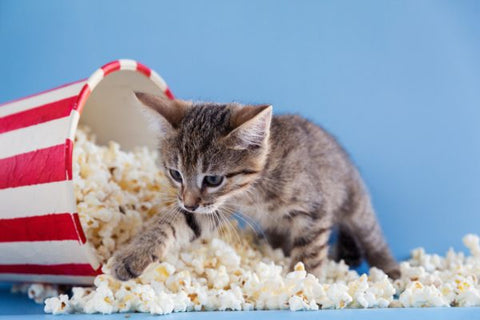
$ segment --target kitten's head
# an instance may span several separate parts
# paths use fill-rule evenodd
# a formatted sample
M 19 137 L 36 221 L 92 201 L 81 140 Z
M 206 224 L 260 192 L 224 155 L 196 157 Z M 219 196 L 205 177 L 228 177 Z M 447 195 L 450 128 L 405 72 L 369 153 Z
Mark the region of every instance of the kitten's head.
M 264 167 L 269 148 L 268 141 L 272 111 L 272 107 L 268 105 L 258 106 L 243 106 L 236 104 L 195 103 L 178 100 L 171 100 L 167 98 L 144 93 L 134 93 L 144 106 L 147 113 L 160 137 L 160 151 L 165 172 L 172 184 L 178 191 L 178 201 L 179 207 L 191 212 L 207 214 L 212 213 L 218 209 L 230 198 L 246 191 L 256 180 Z

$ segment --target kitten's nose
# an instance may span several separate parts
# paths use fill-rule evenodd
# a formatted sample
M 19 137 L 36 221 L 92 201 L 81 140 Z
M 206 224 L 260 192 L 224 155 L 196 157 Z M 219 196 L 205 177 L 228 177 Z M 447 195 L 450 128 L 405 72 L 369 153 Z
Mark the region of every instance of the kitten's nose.
M 186 209 L 190 211 L 195 211 L 199 206 L 201 200 L 196 193 L 186 191 L 183 195 L 183 204 Z
M 191 211 L 195 211 L 198 207 L 199 206 L 198 204 L 192 205 L 194 206 L 189 206 L 186 204 L 184 204 L 184 206 L 187 210 Z

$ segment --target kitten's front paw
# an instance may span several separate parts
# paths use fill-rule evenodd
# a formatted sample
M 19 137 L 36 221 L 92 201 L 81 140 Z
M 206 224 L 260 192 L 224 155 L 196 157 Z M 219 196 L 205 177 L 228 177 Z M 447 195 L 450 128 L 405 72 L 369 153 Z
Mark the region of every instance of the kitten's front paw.
M 115 277 L 120 280 L 125 281 L 140 276 L 147 266 L 151 263 L 156 260 L 156 256 L 147 252 L 129 249 L 120 252 L 114 256 L 114 260 L 112 268 Z

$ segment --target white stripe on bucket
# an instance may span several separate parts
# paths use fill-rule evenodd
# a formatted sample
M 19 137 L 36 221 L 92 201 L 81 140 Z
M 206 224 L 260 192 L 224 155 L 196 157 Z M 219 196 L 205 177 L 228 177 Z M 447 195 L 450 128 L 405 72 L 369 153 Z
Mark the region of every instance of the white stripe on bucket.
M 60 99 L 64 99 L 78 95 L 81 89 L 87 81 L 82 81 L 68 86 L 64 87 L 42 94 L 37 95 L 1 106 L 0 107 L 0 117 L 2 117 L 19 112 L 31 109 L 37 107 L 60 100 Z
M 40 215 L 56 213 L 74 213 L 77 211 L 74 198 L 73 184 L 71 180 L 62 181 L 14 188 L 0 189 L 0 218 L 7 219 L 36 216 Z M 15 205 L 21 201 L 22 205 Z
M 92 285 L 94 277 L 84 276 L 79 276 L 57 275 L 59 276 L 51 275 L 40 275 L 20 274 L 0 273 L 0 281 L 13 282 L 24 282 L 55 283 L 62 283 L 82 285 Z
M 79 121 L 80 115 L 78 111 L 76 110 L 72 110 L 70 115 L 71 119 L 71 121 L 69 130 L 68 137 L 72 142 L 75 141 L 75 135 Z
M 65 143 L 70 134 L 70 129 L 72 121 L 72 117 L 76 117 L 75 112 L 69 116 L 42 123 L 24 128 L 19 129 L 0 134 L 0 159 L 9 157 L 28 152 L 53 146 Z
M 11 242 L 6 242 L 0 243 L 0 264 L 4 265 L 13 264 L 30 264 L 33 260 L 35 264 L 45 265 L 68 264 L 89 264 L 90 262 L 86 257 L 83 245 L 80 244 L 78 240 L 64 240 L 62 241 L 55 241 Z
M 136 71 L 137 67 L 137 62 L 133 60 L 125 59 L 120 59 L 118 60 L 119 62 L 121 67 L 119 68 L 122 70 L 127 70 Z
M 101 69 L 98 69 L 91 75 L 87 81 L 87 83 L 91 91 L 92 90 L 97 86 L 104 77 L 104 70 L 100 68 Z
M 155 71 L 151 70 L 150 79 L 163 91 L 165 91 L 167 89 L 167 85 L 166 83 Z

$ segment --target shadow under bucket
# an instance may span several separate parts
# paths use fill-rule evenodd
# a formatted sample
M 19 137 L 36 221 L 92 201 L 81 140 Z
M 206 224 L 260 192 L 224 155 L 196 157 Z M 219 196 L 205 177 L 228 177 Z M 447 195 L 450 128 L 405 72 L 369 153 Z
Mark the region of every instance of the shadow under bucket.
M 123 149 L 130 150 L 136 146 L 155 147 L 155 140 L 132 92 L 137 91 L 163 95 L 174 98 L 163 79 L 156 73 L 140 63 L 130 60 L 118 60 L 107 64 L 92 74 L 90 78 L 11 102 L 0 105 L 0 281 L 46 282 L 76 284 L 92 284 L 95 275 L 99 274 L 101 266 L 95 254 L 87 243 L 77 212 L 72 176 L 72 156 L 75 132 L 79 123 L 88 125 L 96 135 L 98 144 L 104 144 L 111 140 L 121 143 Z

